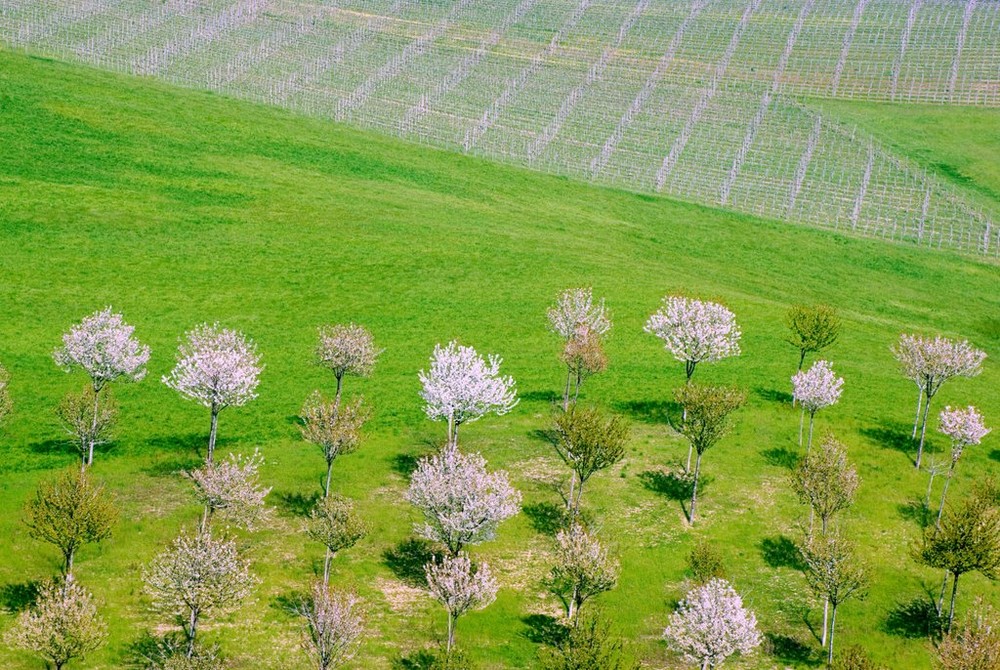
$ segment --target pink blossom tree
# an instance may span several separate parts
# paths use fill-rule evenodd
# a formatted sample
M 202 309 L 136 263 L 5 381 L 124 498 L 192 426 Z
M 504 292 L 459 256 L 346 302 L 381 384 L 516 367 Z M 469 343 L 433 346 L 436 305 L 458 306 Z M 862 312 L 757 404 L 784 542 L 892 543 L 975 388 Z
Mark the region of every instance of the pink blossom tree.
M 217 463 L 210 463 L 187 474 L 195 485 L 197 498 L 204 508 L 201 523 L 201 531 L 206 532 L 216 513 L 237 527 L 253 531 L 270 518 L 270 511 L 265 504 L 265 499 L 271 489 L 260 485 L 259 469 L 263 462 L 263 456 L 256 450 L 250 458 L 231 454 L 227 459 Z
M 351 323 L 346 325 L 340 324 L 324 326 L 319 329 L 319 341 L 316 351 L 317 360 L 320 365 L 328 369 L 334 374 L 336 381 L 335 405 L 339 405 L 341 397 L 343 380 L 345 376 L 365 377 L 369 376 L 383 350 L 376 347 L 373 336 L 365 327 Z
M 836 376 L 830 363 L 824 360 L 818 360 L 806 372 L 800 371 L 792 377 L 793 393 L 793 399 L 801 405 L 799 440 L 799 446 L 802 447 L 804 419 L 807 412 L 810 418 L 807 448 L 807 453 L 811 447 L 815 414 L 821 409 L 835 404 L 841 396 L 844 379 Z
M 965 409 L 947 406 L 939 415 L 941 432 L 951 439 L 951 456 L 949 468 L 947 471 L 937 518 L 936 524 L 939 528 L 944 507 L 947 491 L 956 466 L 966 447 L 979 444 L 984 437 L 992 431 L 984 425 L 981 415 L 974 406 L 969 406 Z
M 93 390 L 93 428 L 90 433 L 95 433 L 100 414 L 101 392 L 107 384 L 120 380 L 136 382 L 144 378 L 150 354 L 149 347 L 142 344 L 133 336 L 134 327 L 126 323 L 121 313 L 114 313 L 110 306 L 86 317 L 63 335 L 63 346 L 56 348 L 52 354 L 56 364 L 68 372 L 80 367 L 89 377 Z M 87 447 L 84 463 L 89 466 L 92 462 L 95 443 L 91 442 Z
M 257 397 L 256 391 L 262 367 L 255 343 L 238 331 L 223 328 L 217 323 L 212 325 L 202 324 L 188 332 L 179 347 L 177 364 L 170 374 L 162 378 L 163 383 L 177 391 L 183 396 L 210 409 L 211 423 L 206 463 L 212 463 L 217 434 L 218 416 L 223 409 L 233 406 L 241 406 Z
M 618 561 L 610 556 L 597 537 L 578 522 L 574 522 L 569 528 L 560 530 L 556 536 L 556 563 L 545 582 L 548 588 L 562 603 L 568 619 L 575 625 L 578 620 L 580 609 L 590 598 L 612 589 L 616 585 L 620 567 Z
M 494 354 L 485 359 L 472 348 L 459 345 L 456 341 L 452 341 L 446 346 L 436 345 L 430 363 L 429 371 L 420 370 L 419 377 L 422 384 L 421 396 L 425 402 L 425 412 L 431 420 L 446 420 L 448 425 L 448 446 L 457 448 L 459 428 L 462 424 L 472 422 L 491 412 L 502 415 L 510 411 L 517 403 L 515 383 L 511 377 L 499 375 L 499 369 L 502 359 Z
M 448 614 L 447 652 L 450 656 L 454 643 L 457 619 L 470 610 L 485 608 L 495 600 L 498 589 L 498 584 L 491 574 L 487 563 L 481 563 L 477 566 L 473 565 L 468 555 L 463 553 L 455 556 L 445 556 L 439 561 L 433 560 L 425 565 L 425 571 L 428 587 L 432 596 L 442 603 Z
M 405 498 L 422 512 L 425 522 L 416 525 L 415 530 L 421 536 L 444 545 L 453 557 L 465 547 L 493 539 L 501 522 L 519 513 L 521 494 L 510 485 L 507 473 L 503 471 L 487 472 L 485 459 L 477 453 L 466 455 L 454 447 L 446 447 L 441 453 L 422 459 L 412 476 Z
M 725 358 L 739 355 L 741 331 L 732 312 L 721 304 L 678 296 L 668 296 L 663 299 L 660 309 L 648 318 L 644 331 L 654 335 L 663 341 L 665 349 L 677 359 L 685 364 L 686 380 L 690 381 L 697 365 L 702 362 L 716 362 Z
M 342 666 L 356 655 L 364 630 L 360 599 L 348 592 L 337 593 L 320 581 L 313 585 L 311 597 L 295 606 L 295 613 L 302 617 L 305 623 L 302 648 L 317 670 L 332 670 Z
M 564 340 L 564 348 L 560 358 L 568 368 L 563 397 L 563 410 L 569 409 L 571 382 L 575 379 L 574 397 L 578 397 L 580 387 L 587 376 L 603 371 L 607 364 L 602 344 L 603 337 L 610 331 L 612 324 L 603 299 L 595 303 L 590 287 L 564 290 L 559 296 L 556 303 L 547 313 L 551 330 Z
M 748 655 L 761 644 L 762 640 L 754 613 L 743 606 L 742 600 L 729 583 L 721 579 L 712 579 L 705 585 L 694 588 L 680 604 L 677 610 L 671 616 L 664 635 L 670 647 L 681 654 L 686 663 L 697 666 L 704 670 L 717 667 L 734 654 Z
M 892 350 L 904 375 L 915 382 L 920 390 L 914 427 L 915 438 L 917 422 L 920 422 L 920 435 L 915 465 L 919 469 L 925 442 L 927 421 L 931 401 L 943 384 L 954 376 L 973 377 L 979 375 L 987 353 L 972 346 L 966 341 L 955 341 L 939 336 L 933 338 L 903 334 Z M 923 412 L 921 415 L 921 402 L 923 402 Z

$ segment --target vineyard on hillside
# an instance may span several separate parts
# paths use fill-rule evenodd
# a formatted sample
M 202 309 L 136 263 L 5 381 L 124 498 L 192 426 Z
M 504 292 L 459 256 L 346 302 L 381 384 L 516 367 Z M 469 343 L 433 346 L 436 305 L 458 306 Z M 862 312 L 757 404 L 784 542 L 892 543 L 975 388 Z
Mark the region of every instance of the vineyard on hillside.
M 1000 257 L 1000 230 L 985 211 L 956 189 L 880 145 L 874 138 L 819 111 L 809 100 L 820 97 L 1000 107 L 1000 2 L 993 0 L 699 0 L 666 3 L 649 0 L 329 0 L 0 0 L 0 40 L 13 46 L 281 106 L 434 145 L 638 191 L 658 193 L 765 216 L 976 255 Z

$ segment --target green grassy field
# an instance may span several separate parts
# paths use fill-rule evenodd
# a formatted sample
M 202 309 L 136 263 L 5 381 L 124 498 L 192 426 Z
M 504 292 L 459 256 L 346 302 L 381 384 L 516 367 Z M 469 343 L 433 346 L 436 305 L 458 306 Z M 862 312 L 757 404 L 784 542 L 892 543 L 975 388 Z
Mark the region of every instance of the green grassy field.
M 798 354 L 783 341 L 782 315 L 793 302 L 826 302 L 842 310 L 845 334 L 828 355 L 846 381 L 843 400 L 818 416 L 818 431 L 832 430 L 846 443 L 863 479 L 858 504 L 839 521 L 860 542 L 875 576 L 868 600 L 846 604 L 838 616 L 839 644 L 861 644 L 890 668 L 932 668 L 930 642 L 908 629 L 900 608 L 940 584 L 938 573 L 915 566 L 907 551 L 920 532 L 912 512 L 927 483 L 912 465 L 908 434 L 915 388 L 898 374 L 888 348 L 903 330 L 967 337 L 991 356 L 981 377 L 947 383 L 934 405 L 976 403 L 991 425 L 1000 427 L 1000 271 L 958 256 L 862 240 L 576 183 L 418 147 L 270 109 L 50 61 L 0 52 L 0 361 L 11 370 L 16 412 L 0 431 L 0 590 L 6 608 L 16 608 L 22 585 L 58 572 L 58 552 L 27 537 L 20 507 L 38 484 L 76 461 L 52 413 L 61 396 L 85 381 L 57 370 L 50 355 L 68 325 L 107 303 L 122 311 L 153 350 L 148 380 L 115 389 L 122 411 L 116 440 L 97 455 L 94 471 L 118 494 L 125 513 L 112 539 L 79 553 L 76 575 L 100 600 L 112 633 L 107 646 L 73 668 L 118 668 L 143 632 L 165 630 L 150 614 L 139 576 L 145 563 L 200 514 L 181 471 L 198 464 L 209 415 L 162 385 L 182 331 L 207 319 L 240 328 L 256 339 L 267 365 L 256 402 L 220 417 L 220 451 L 263 451 L 275 527 L 240 538 L 262 582 L 253 599 L 232 616 L 208 620 L 203 636 L 246 669 L 307 667 L 297 646 L 298 624 L 281 606 L 321 568 L 322 552 L 303 537 L 300 499 L 318 492 L 324 467 L 319 451 L 299 439 L 295 416 L 310 390 L 333 388 L 333 379 L 311 363 L 318 324 L 352 320 L 368 325 L 386 351 L 370 380 L 349 379 L 346 394 L 362 394 L 378 409 L 360 451 L 337 462 L 333 488 L 356 499 L 373 533 L 334 561 L 334 584 L 354 588 L 368 602 L 370 634 L 354 667 L 385 668 L 444 637 L 444 611 L 405 579 L 387 554 L 410 537 L 416 514 L 401 498 L 412 462 L 444 437 L 444 426 L 424 419 L 416 380 L 435 343 L 455 339 L 504 357 L 504 370 L 516 378 L 522 402 L 512 413 L 463 428 L 463 445 L 511 472 L 528 510 L 502 526 L 497 540 L 472 551 L 492 564 L 504 584 L 496 604 L 460 620 L 458 642 L 482 668 L 533 668 L 537 615 L 558 612 L 541 586 L 552 544 L 537 513 L 558 500 L 549 483 L 561 475 L 557 458 L 535 432 L 545 427 L 562 380 L 557 338 L 546 331 L 545 309 L 562 288 L 590 284 L 614 311 L 609 370 L 584 386 L 585 398 L 630 416 L 635 429 L 625 462 L 593 478 L 583 504 L 623 563 L 620 585 L 597 601 L 653 667 L 679 667 L 658 636 L 683 589 L 686 556 L 697 538 L 708 538 L 724 552 L 731 579 L 757 613 L 774 649 L 733 668 L 818 667 L 820 606 L 812 599 L 787 547 L 799 536 L 804 510 L 787 490 L 788 466 L 795 459 L 798 416 L 786 399 Z M 641 327 L 666 292 L 683 291 L 726 300 L 744 328 L 743 356 L 696 372 L 701 381 L 742 384 L 751 394 L 733 433 L 706 455 L 699 524 L 687 527 L 679 504 L 649 487 L 650 473 L 676 465 L 686 450 L 664 421 L 663 408 L 684 372 Z M 955 124 L 944 161 L 968 160 L 985 164 L 971 176 L 981 193 L 1000 191 L 1000 175 L 973 152 L 985 127 L 1000 132 L 1000 114 L 963 126 L 964 110 L 941 110 L 939 119 Z M 999 430 L 964 457 L 950 496 L 964 495 L 973 478 L 998 471 Z M 980 593 L 1000 605 L 995 588 L 977 574 L 963 579 L 960 612 Z M 2 648 L 0 667 L 40 668 L 36 658 Z M 930 452 L 938 456 L 948 445 L 932 432 Z

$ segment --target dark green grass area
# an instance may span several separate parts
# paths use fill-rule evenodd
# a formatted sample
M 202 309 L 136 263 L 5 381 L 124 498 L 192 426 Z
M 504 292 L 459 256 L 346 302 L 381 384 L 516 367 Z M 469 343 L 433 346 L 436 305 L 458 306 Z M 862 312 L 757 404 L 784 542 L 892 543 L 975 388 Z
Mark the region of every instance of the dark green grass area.
M 79 554 L 78 577 L 100 600 L 112 632 L 108 645 L 76 668 L 119 668 L 146 630 L 162 631 L 141 591 L 141 568 L 183 528 L 192 528 L 199 514 L 181 470 L 197 465 L 208 429 L 208 414 L 161 385 L 183 330 L 207 319 L 242 329 L 257 340 L 266 364 L 258 401 L 220 416 L 220 451 L 264 452 L 275 527 L 240 539 L 263 584 L 235 615 L 208 619 L 203 636 L 247 669 L 307 667 L 297 648 L 298 628 L 282 604 L 307 587 L 323 555 L 301 535 L 303 501 L 318 491 L 325 466 L 319 452 L 299 439 L 295 416 L 310 390 L 333 388 L 333 378 L 310 363 L 318 324 L 352 320 L 368 325 L 386 351 L 370 380 L 347 380 L 347 395 L 363 394 L 377 410 L 360 450 L 337 463 L 333 488 L 356 499 L 373 530 L 369 538 L 335 559 L 333 582 L 366 598 L 370 634 L 354 667 L 382 669 L 444 637 L 444 612 L 407 579 L 405 545 L 417 516 L 401 498 L 412 463 L 444 437 L 444 426 L 423 417 L 416 376 L 435 344 L 452 338 L 504 357 L 503 369 L 517 379 L 522 402 L 509 416 L 487 418 L 463 429 L 463 445 L 511 472 L 527 510 L 502 527 L 497 540 L 472 551 L 501 577 L 503 588 L 496 603 L 459 621 L 458 642 L 482 668 L 532 668 L 536 663 L 538 629 L 558 608 L 540 584 L 552 555 L 546 520 L 562 470 L 538 431 L 546 427 L 562 380 L 557 339 L 546 331 L 545 310 L 561 288 L 590 284 L 614 311 L 609 370 L 584 386 L 584 396 L 631 417 L 635 432 L 624 463 L 592 478 L 583 502 L 623 564 L 619 587 L 597 600 L 653 667 L 676 667 L 659 636 L 684 588 L 686 556 L 698 538 L 708 538 L 723 552 L 731 579 L 758 615 L 774 655 L 758 655 L 743 668 L 818 667 L 821 606 L 808 594 L 790 543 L 800 538 L 804 512 L 787 489 L 788 470 L 798 457 L 798 416 L 787 399 L 798 354 L 783 341 L 783 314 L 793 302 L 826 302 L 842 310 L 845 334 L 828 355 L 847 382 L 842 402 L 818 416 L 818 433 L 833 430 L 846 444 L 863 477 L 858 504 L 839 521 L 861 544 L 875 575 L 871 596 L 838 612 L 838 641 L 862 646 L 892 668 L 931 668 L 931 648 L 907 607 L 940 584 L 940 574 L 917 567 L 907 553 L 920 532 L 913 510 L 927 483 L 913 468 L 908 432 L 916 398 L 913 385 L 899 376 L 888 349 L 902 330 L 967 337 L 991 355 L 982 377 L 947 383 L 934 405 L 977 403 L 991 425 L 1000 427 L 1000 300 L 998 267 L 950 255 L 862 240 L 589 186 L 418 147 L 267 108 L 0 51 L 0 361 L 11 370 L 16 411 L 0 436 L 0 595 L 15 608 L 27 583 L 58 571 L 56 550 L 27 538 L 19 510 L 38 483 L 76 462 L 52 414 L 62 395 L 85 381 L 57 370 L 50 356 L 68 325 L 107 303 L 122 311 L 154 351 L 145 382 L 115 388 L 122 411 L 117 439 L 97 454 L 94 470 L 117 493 L 126 512 L 112 539 Z M 686 448 L 667 426 L 663 411 L 684 372 L 641 327 L 663 295 L 676 290 L 726 300 L 744 329 L 744 356 L 696 371 L 700 381 L 742 384 L 751 394 L 734 433 L 706 455 L 699 524 L 689 528 L 661 473 L 681 461 Z M 995 433 L 965 455 L 950 496 L 962 496 L 974 478 L 997 471 L 1000 443 Z M 995 588 L 979 575 L 963 578 L 960 611 L 980 593 L 1000 605 Z M 0 649 L 0 667 L 40 668 L 31 656 Z M 932 430 L 929 455 L 941 458 L 948 444 Z M 999 189 L 996 173 L 983 172 L 983 184 Z

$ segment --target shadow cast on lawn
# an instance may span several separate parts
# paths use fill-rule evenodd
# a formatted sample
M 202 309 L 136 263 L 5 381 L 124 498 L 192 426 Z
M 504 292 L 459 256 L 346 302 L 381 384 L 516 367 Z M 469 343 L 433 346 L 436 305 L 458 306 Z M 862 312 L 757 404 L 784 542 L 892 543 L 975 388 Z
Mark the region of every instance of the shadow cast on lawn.
M 203 433 L 198 432 L 179 436 L 159 436 L 150 438 L 145 441 L 146 446 L 158 452 L 170 452 L 187 455 L 195 454 L 200 460 L 205 458 L 208 440 L 207 432 Z M 216 454 L 222 454 L 226 452 L 225 444 L 231 441 L 220 437 L 216 444 Z
M 568 516 L 565 506 L 547 502 L 541 502 L 523 506 L 522 511 L 528 519 L 535 531 L 544 535 L 554 536 L 560 530 L 567 526 Z
M 426 584 L 424 565 L 431 561 L 440 558 L 441 554 L 435 551 L 432 543 L 426 540 L 418 538 L 411 538 L 401 542 L 394 547 L 387 549 L 383 554 L 383 563 L 392 571 L 395 576 L 408 585 L 424 588 Z
M 794 663 L 812 665 L 818 665 L 822 660 L 813 647 L 796 638 L 782 634 L 766 633 L 765 638 L 765 645 L 770 655 L 785 663 Z
M 775 403 L 791 405 L 793 397 L 790 393 L 773 389 L 766 389 L 762 387 L 754 387 L 754 394 L 766 401 Z
M 937 635 L 941 629 L 941 621 L 934 602 L 926 596 L 919 596 L 907 602 L 901 603 L 890 611 L 882 626 L 883 631 L 891 635 L 906 638 L 925 638 Z
M 537 644 L 544 644 L 552 646 L 556 646 L 564 640 L 570 630 L 553 616 L 542 614 L 532 614 L 521 618 L 526 627 L 523 636 L 530 641 Z
M 780 448 L 774 448 L 763 450 L 759 452 L 767 464 L 774 467 L 779 467 L 791 470 L 795 468 L 799 463 L 801 459 L 800 454 L 787 448 L 782 447 Z
M 926 507 L 923 500 L 911 500 L 909 502 L 897 505 L 897 512 L 901 519 L 915 523 L 922 529 L 926 528 L 934 522 L 934 514 L 930 508 Z
M 42 582 L 35 580 L 30 580 L 24 582 L 7 584 L 0 587 L 0 607 L 11 613 L 18 613 L 31 607 L 37 600 Z
M 911 437 L 912 426 L 908 426 L 897 422 L 885 423 L 878 426 L 863 428 L 859 431 L 861 435 L 881 448 L 898 451 L 906 455 L 911 463 L 915 463 L 915 456 L 918 443 Z M 935 451 L 929 443 L 925 443 L 924 452 L 930 452 Z
M 761 539 L 759 546 L 762 558 L 767 565 L 772 568 L 786 567 L 802 572 L 806 567 L 799 548 L 793 540 L 783 534 L 778 536 Z
M 542 391 L 530 391 L 519 395 L 522 401 L 529 402 L 547 402 L 554 405 L 562 401 L 561 395 L 551 390 L 546 390 Z
M 644 400 L 638 401 L 617 402 L 612 405 L 614 410 L 628 416 L 635 421 L 642 423 L 660 425 L 671 425 L 670 416 L 681 414 L 681 408 L 676 402 L 660 400 Z
M 321 497 L 319 492 L 309 493 L 309 494 L 298 492 L 273 492 L 270 497 L 276 502 L 275 506 L 282 513 L 288 516 L 299 517 L 307 517 Z

